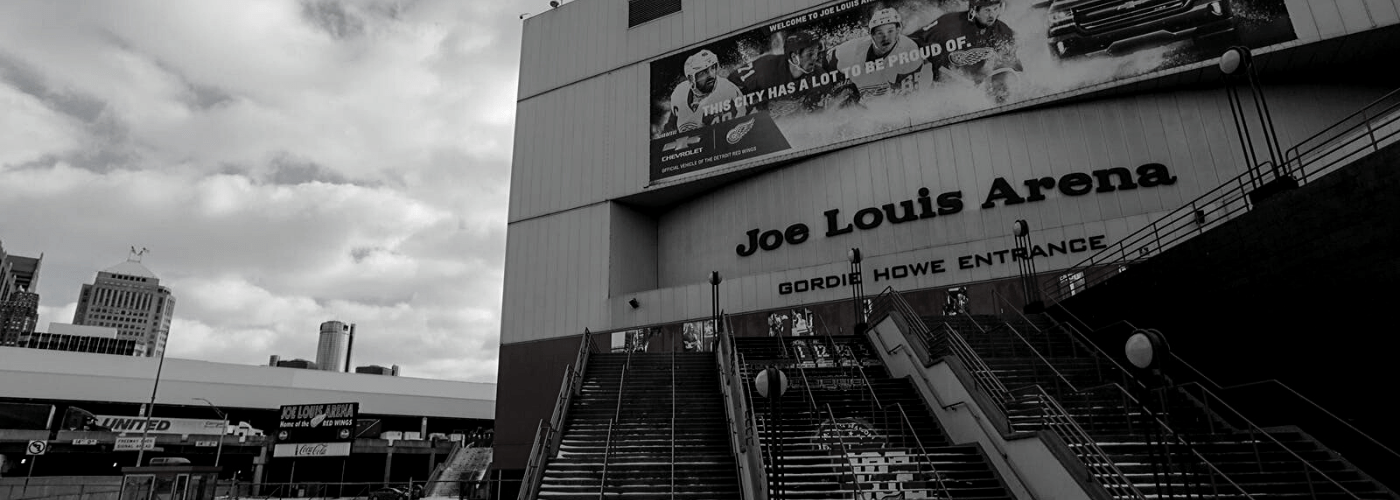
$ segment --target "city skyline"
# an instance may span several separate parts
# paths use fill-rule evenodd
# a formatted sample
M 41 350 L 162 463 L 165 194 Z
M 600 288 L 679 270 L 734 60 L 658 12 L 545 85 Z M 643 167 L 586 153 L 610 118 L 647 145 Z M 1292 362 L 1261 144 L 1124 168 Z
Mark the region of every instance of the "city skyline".
M 72 320 L 82 284 L 123 257 L 129 247 L 150 249 L 143 261 L 179 299 L 167 341 L 169 357 L 259 365 L 272 353 L 306 353 L 320 322 L 333 318 L 358 324 L 354 357 L 396 363 L 415 377 L 495 382 L 507 197 L 520 40 L 519 7 L 485 2 L 204 2 L 180 5 L 135 1 L 103 6 L 21 1 L 0 5 L 0 105 L 6 109 L 0 148 L 0 236 L 10 254 L 45 256 L 38 325 Z

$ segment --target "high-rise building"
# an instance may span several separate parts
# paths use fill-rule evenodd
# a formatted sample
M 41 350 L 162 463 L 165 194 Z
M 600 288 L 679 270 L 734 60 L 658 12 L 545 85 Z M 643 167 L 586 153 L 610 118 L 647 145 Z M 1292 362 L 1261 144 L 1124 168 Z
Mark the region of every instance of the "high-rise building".
M 0 301 L 0 346 L 16 346 L 19 339 L 34 333 L 38 318 L 38 312 L 39 294 L 20 290 L 16 290 Z
M 332 371 L 347 371 L 348 367 L 346 363 L 349 345 L 354 331 L 354 325 L 336 321 L 325 321 L 320 326 L 320 333 L 318 345 L 316 363 L 321 370 Z
M 118 338 L 132 340 L 144 345 L 144 351 L 148 357 L 163 355 L 168 337 L 176 299 L 168 287 L 160 286 L 158 277 L 139 261 L 140 253 L 135 253 L 133 258 L 98 273 L 93 283 L 83 285 L 73 320 L 73 324 L 117 328 Z
M 36 258 L 8 254 L 0 242 L 0 345 L 16 345 L 20 336 L 33 333 L 37 324 L 39 296 L 34 291 L 37 285 L 43 254 Z

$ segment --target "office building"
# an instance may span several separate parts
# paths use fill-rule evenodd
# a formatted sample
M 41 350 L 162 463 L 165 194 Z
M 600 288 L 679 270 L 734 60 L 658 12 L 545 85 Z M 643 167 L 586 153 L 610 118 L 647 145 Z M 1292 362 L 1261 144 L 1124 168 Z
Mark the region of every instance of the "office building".
M 354 325 L 336 321 L 326 321 L 320 325 L 316 360 L 316 364 L 321 370 L 332 371 L 345 371 L 348 367 L 348 350 L 354 334 Z
M 117 328 L 118 338 L 132 340 L 144 345 L 145 356 L 159 356 L 163 355 L 173 316 L 176 300 L 170 289 L 160 285 L 160 280 L 153 272 L 141 263 L 138 253 L 135 257 L 97 273 L 93 283 L 82 285 L 77 307 L 73 320 L 73 324 Z

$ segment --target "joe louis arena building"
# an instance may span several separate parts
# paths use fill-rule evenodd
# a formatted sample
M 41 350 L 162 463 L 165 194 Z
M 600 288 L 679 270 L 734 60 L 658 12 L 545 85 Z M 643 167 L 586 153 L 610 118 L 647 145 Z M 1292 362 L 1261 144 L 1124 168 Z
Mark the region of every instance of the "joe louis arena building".
M 1400 439 L 1390 401 L 1400 384 L 1393 371 L 1400 258 L 1399 94 L 1400 0 L 576 0 L 525 19 L 510 203 L 493 474 L 525 498 L 1397 498 Z

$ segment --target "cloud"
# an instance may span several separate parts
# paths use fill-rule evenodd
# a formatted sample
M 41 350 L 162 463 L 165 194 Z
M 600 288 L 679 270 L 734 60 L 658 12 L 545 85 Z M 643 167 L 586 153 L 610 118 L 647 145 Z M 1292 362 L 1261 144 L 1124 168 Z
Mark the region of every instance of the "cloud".
M 11 253 L 46 256 L 40 281 L 41 323 L 70 321 L 79 288 L 97 272 L 121 261 L 131 244 L 152 249 L 145 262 L 178 297 L 169 352 L 178 357 L 263 365 L 269 356 L 314 358 L 318 323 L 333 319 L 357 323 L 356 359 L 368 364 L 401 365 L 406 375 L 494 381 L 520 24 L 507 4 L 440 0 L 359 2 L 252 0 L 181 3 L 135 0 L 114 5 L 27 1 L 0 3 L 0 130 L 0 238 Z

